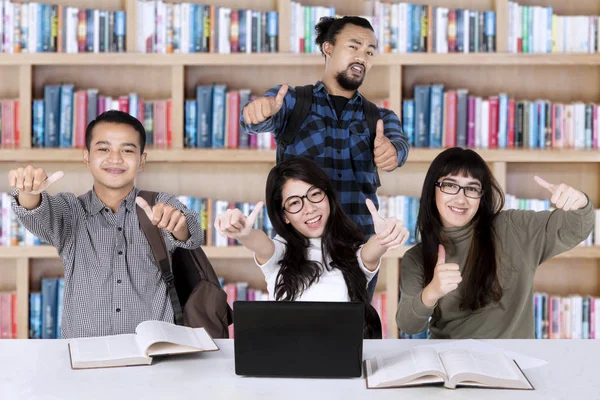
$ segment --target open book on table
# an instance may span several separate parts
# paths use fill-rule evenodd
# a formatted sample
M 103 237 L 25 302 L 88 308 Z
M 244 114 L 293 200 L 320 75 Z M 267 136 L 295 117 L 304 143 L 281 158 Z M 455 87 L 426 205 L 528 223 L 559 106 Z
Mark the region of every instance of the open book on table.
M 534 389 L 516 362 L 510 359 L 504 353 L 485 353 L 464 349 L 449 349 L 438 352 L 434 347 L 416 347 L 401 353 L 374 358 L 365 361 L 367 388 L 385 388 L 402 387 L 442 383 L 445 387 L 453 389 L 459 386 L 465 386 L 489 388 L 520 389 Z
M 72 369 L 96 368 L 141 365 L 150 365 L 154 356 L 162 356 L 171 354 L 215 351 L 220 349 L 204 328 L 191 328 L 160 321 L 144 321 L 137 326 L 134 334 L 126 334 L 101 337 L 78 338 L 69 340 L 69 350 Z

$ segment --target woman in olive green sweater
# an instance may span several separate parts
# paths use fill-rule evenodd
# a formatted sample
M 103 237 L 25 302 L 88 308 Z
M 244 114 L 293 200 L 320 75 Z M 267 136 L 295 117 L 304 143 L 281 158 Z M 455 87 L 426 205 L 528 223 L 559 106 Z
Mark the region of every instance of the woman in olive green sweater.
M 538 177 L 531 180 L 549 191 L 556 210 L 539 212 L 519 210 L 502 210 L 504 206 L 504 194 L 483 159 L 475 151 L 458 148 L 452 148 L 443 152 L 432 162 L 424 182 L 417 225 L 422 242 L 408 251 L 402 259 L 401 280 L 401 298 L 396 316 L 398 327 L 409 335 L 430 329 L 430 338 L 534 338 L 533 293 L 534 274 L 538 266 L 547 260 L 574 247 L 587 238 L 593 229 L 594 217 L 593 206 L 585 194 L 565 184 L 553 185 Z

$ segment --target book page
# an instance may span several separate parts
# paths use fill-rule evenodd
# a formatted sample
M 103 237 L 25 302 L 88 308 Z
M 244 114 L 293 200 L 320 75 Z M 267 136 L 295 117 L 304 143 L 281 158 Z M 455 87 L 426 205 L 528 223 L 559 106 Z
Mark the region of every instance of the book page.
M 71 356 L 74 366 L 80 365 L 104 365 L 103 361 L 119 360 L 149 359 L 139 349 L 137 344 L 135 335 L 131 334 L 125 335 L 117 335 L 101 337 L 82 338 L 74 339 L 70 341 Z
M 140 349 L 149 356 L 155 355 L 181 353 L 197 351 L 206 351 L 217 350 L 218 348 L 212 339 L 203 328 L 191 328 L 160 321 L 146 321 L 139 324 L 136 329 L 137 337 L 137 341 Z
M 435 349 L 424 347 L 416 347 L 412 349 L 398 354 L 377 357 L 369 361 L 368 382 L 370 387 L 383 386 L 389 386 L 393 384 L 403 384 L 417 377 L 436 374 L 436 376 L 445 377 L 446 375 L 442 364 Z M 416 383 L 435 382 L 439 382 L 444 380 L 434 377 L 430 380 L 426 379 Z
M 467 373 L 480 375 L 496 379 L 509 380 L 516 380 L 520 378 L 511 367 L 507 358 L 501 353 L 483 353 L 460 349 L 447 350 L 440 353 L 440 357 L 447 372 L 450 379 L 459 374 Z

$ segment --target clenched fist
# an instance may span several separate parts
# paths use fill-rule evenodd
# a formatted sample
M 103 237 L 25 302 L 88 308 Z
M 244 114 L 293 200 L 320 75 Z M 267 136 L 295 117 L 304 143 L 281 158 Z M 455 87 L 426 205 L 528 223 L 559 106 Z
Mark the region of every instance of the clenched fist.
M 44 191 L 54 183 L 63 177 L 64 173 L 61 171 L 56 172 L 49 177 L 47 175 L 43 168 L 36 168 L 30 165 L 27 166 L 19 168 L 9 171 L 9 185 L 12 187 L 17 189 L 21 193 L 33 195 L 38 195 Z
M 249 236 L 253 228 L 256 219 L 262 208 L 264 203 L 262 202 L 257 203 L 250 215 L 246 216 L 238 209 L 230 209 L 218 215 L 215 220 L 214 225 L 215 229 L 223 236 L 232 239 L 243 240 Z
M 244 121 L 248 124 L 256 124 L 264 121 L 278 112 L 281 108 L 283 104 L 285 96 L 288 90 L 288 85 L 282 85 L 275 97 L 270 96 L 268 97 L 260 97 L 254 100 L 245 106 L 243 110 L 243 115 Z
M 445 262 L 445 249 L 443 245 L 439 245 L 438 252 L 438 260 L 434 271 L 434 275 L 432 280 L 422 292 L 422 300 L 424 305 L 428 307 L 433 307 L 440 298 L 457 289 L 458 285 L 462 280 L 462 278 L 458 264 Z
M 151 207 L 142 197 L 136 197 L 136 202 L 138 206 L 142 208 L 152 224 L 171 233 L 177 240 L 184 241 L 190 238 L 190 234 L 187 225 L 187 221 L 185 215 L 179 210 L 170 205 L 163 203 L 158 203 Z

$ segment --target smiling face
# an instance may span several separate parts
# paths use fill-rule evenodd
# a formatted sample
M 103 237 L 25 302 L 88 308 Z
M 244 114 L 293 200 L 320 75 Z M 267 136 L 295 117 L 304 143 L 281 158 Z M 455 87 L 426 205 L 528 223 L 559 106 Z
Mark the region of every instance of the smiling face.
M 477 212 L 480 204 L 480 198 L 475 198 L 467 197 L 464 190 L 461 188 L 457 194 L 444 193 L 441 188 L 436 186 L 436 192 L 435 194 L 436 204 L 442 224 L 445 228 L 462 227 L 470 223 Z M 468 176 L 452 175 L 448 175 L 437 180 L 443 187 L 443 191 L 452 192 L 457 190 L 456 185 L 464 186 L 468 187 L 467 192 L 470 196 L 476 196 L 478 191 L 482 189 L 481 182 L 477 179 Z
M 300 211 L 292 214 L 284 210 L 284 222 L 293 226 L 299 233 L 308 238 L 318 238 L 322 236 L 328 219 L 330 214 L 330 208 L 328 196 L 317 188 L 303 181 L 294 179 L 290 179 L 282 186 L 282 196 L 283 202 L 282 206 L 286 209 L 292 209 L 300 205 L 295 202 L 304 202 Z M 322 197 L 321 201 L 314 203 L 308 200 L 309 197 L 315 202 Z M 308 196 L 301 199 L 297 197 Z
M 374 32 L 366 28 L 351 24 L 347 24 L 339 33 L 335 40 L 335 46 L 329 42 L 324 43 L 323 48 L 324 53 L 329 56 L 327 67 L 327 71 L 334 76 L 340 87 L 346 90 L 357 90 L 361 85 L 367 73 L 371 69 L 372 63 L 372 59 L 376 52 L 377 46 L 377 41 Z
M 96 189 L 132 189 L 138 171 L 142 171 L 147 153 L 141 154 L 140 147 L 140 134 L 131 125 L 116 123 L 98 123 L 93 129 L 91 143 L 89 149 L 84 150 L 84 163 L 89 167 L 94 179 L 94 185 Z

